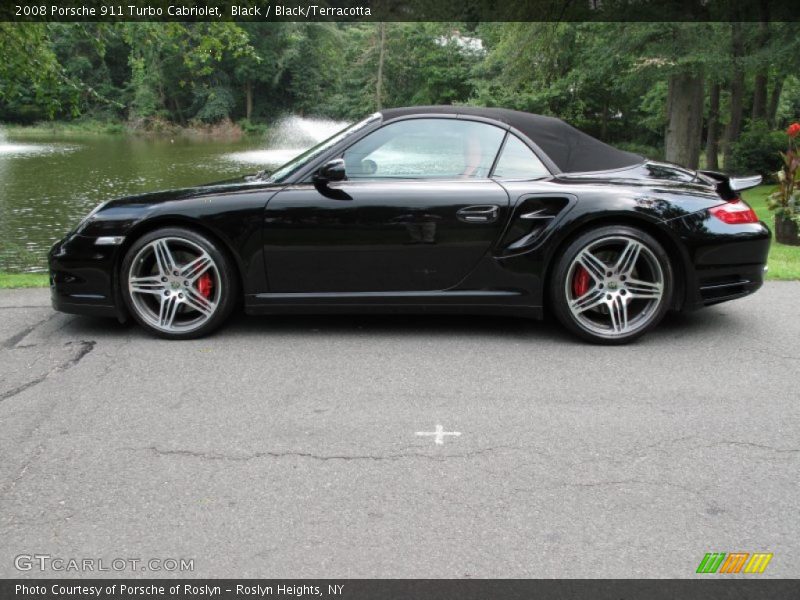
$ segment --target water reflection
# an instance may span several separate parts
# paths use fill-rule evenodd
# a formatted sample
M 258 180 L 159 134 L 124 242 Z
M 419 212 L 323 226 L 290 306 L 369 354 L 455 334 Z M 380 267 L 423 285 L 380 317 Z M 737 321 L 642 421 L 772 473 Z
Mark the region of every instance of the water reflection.
M 27 155 L 44 154 L 62 152 L 68 152 L 74 150 L 75 146 L 59 143 L 19 143 L 9 141 L 4 131 L 0 128 L 0 162 L 4 159 Z
M 25 144 L 4 142 L 0 140 L 0 158 L 22 155 L 43 154 L 45 153 L 70 151 L 75 148 L 68 146 L 59 146 L 52 144 Z
M 289 116 L 278 121 L 269 131 L 266 137 L 266 148 L 228 154 L 227 158 L 232 161 L 260 166 L 278 166 L 286 163 L 303 152 L 307 149 L 332 136 L 347 126 L 347 122 L 316 118 L 306 118 L 295 116 Z
M 61 237 L 98 203 L 119 196 L 217 181 L 279 166 L 298 152 L 328 136 L 328 131 L 341 128 L 341 123 L 296 118 L 284 121 L 267 140 L 249 137 L 233 141 L 188 138 L 164 139 L 141 137 L 89 136 L 27 139 L 17 136 L 0 137 L 0 270 L 21 271 L 44 271 L 46 253 L 53 242 Z

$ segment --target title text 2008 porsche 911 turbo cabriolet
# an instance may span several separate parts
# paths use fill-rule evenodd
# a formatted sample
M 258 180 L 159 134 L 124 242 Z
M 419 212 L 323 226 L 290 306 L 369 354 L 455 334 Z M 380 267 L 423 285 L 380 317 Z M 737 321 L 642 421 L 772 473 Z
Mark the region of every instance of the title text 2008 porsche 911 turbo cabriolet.
M 232 181 L 116 199 L 99 206 L 49 252 L 53 307 L 64 312 L 132 318 L 154 334 L 173 339 L 200 337 L 218 327 L 241 301 L 247 313 L 326 312 L 414 312 L 504 314 L 540 318 L 548 309 L 567 329 L 593 342 L 627 343 L 655 326 L 668 310 L 687 310 L 745 296 L 762 286 L 771 233 L 737 193 L 760 182 L 760 178 L 738 178 L 656 162 L 612 147 L 577 130 L 558 119 L 502 109 L 454 107 L 418 107 L 383 110 L 347 128 L 274 171 Z

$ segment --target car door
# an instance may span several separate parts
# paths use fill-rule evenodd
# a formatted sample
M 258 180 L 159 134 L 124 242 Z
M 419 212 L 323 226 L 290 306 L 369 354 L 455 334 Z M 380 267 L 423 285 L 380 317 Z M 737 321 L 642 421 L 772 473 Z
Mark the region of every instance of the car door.
M 451 118 L 412 118 L 390 123 L 369 134 L 343 152 L 347 180 L 329 183 L 322 192 L 310 182 L 293 185 L 275 195 L 265 208 L 264 231 L 265 262 L 270 292 L 291 293 L 405 292 L 443 290 L 457 285 L 475 266 L 499 236 L 507 219 L 509 200 L 504 188 L 488 178 L 506 131 L 484 122 Z

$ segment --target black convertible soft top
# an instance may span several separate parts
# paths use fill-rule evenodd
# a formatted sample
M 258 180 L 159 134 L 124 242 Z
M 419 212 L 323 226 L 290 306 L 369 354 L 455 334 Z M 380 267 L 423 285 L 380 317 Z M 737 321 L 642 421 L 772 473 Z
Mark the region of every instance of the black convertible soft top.
M 490 108 L 451 106 L 419 106 L 387 109 L 380 111 L 385 120 L 416 114 L 447 114 L 477 116 L 502 122 L 520 131 L 538 146 L 555 164 L 564 173 L 600 171 L 618 169 L 640 164 L 646 160 L 641 156 L 615 148 L 580 131 L 557 118 L 500 108 Z

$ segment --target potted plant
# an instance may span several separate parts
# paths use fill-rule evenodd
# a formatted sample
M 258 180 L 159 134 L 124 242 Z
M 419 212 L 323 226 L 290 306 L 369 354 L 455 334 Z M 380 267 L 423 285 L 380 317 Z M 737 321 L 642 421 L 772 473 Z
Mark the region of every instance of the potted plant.
M 767 206 L 775 215 L 775 236 L 777 242 L 790 245 L 800 245 L 800 236 L 798 236 L 798 227 L 800 223 L 800 155 L 798 155 L 797 138 L 800 133 L 800 123 L 795 122 L 789 126 L 786 132 L 789 139 L 787 153 L 780 153 L 783 160 L 783 166 L 777 174 L 779 184 L 777 189 L 769 196 Z

